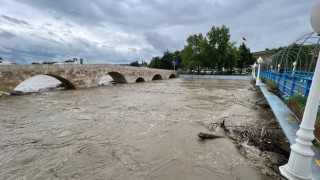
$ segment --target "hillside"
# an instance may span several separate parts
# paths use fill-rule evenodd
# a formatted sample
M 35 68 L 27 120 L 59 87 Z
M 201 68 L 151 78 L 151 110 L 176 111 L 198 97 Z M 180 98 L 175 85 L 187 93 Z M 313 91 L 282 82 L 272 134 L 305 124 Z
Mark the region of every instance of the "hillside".
M 253 52 L 253 57 L 257 59 L 258 58 L 261 56 L 263 58 L 267 58 L 273 55 L 274 53 L 275 55 L 276 49 L 270 49 L 272 50 L 267 50 L 255 52 Z

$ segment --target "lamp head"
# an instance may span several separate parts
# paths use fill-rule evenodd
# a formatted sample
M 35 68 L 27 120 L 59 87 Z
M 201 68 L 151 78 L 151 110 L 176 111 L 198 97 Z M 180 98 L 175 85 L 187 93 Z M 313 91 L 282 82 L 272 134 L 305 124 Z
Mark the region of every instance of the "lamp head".
M 279 67 L 282 65 L 278 64 L 278 68 Z
M 293 66 L 296 66 L 297 64 L 297 62 L 295 60 L 293 63 Z
M 320 35 L 320 2 L 318 2 L 312 9 L 311 13 L 310 18 L 311 25 L 314 31 L 319 35 Z

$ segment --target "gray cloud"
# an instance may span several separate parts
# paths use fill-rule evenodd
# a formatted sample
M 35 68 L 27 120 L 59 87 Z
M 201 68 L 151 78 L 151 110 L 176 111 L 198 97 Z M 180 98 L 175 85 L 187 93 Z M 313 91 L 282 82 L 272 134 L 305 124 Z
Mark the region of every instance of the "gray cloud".
M 0 42 L 6 42 L 0 44 L 0 55 L 20 63 L 29 63 L 35 61 L 56 60 L 73 57 L 82 57 L 91 63 L 123 63 L 135 60 L 149 60 L 156 55 L 160 55 L 166 50 L 174 51 L 182 49 L 186 39 L 190 34 L 201 33 L 206 34 L 211 27 L 225 25 L 230 28 L 232 40 L 241 43 L 242 36 L 246 36 L 248 46 L 254 51 L 286 45 L 294 41 L 296 37 L 312 30 L 309 24 L 309 13 L 316 0 L 305 1 L 295 0 L 284 0 L 280 1 L 274 0 L 265 1 L 247 0 L 240 1 L 230 0 L 179 0 L 175 1 L 169 0 L 110 0 L 106 1 L 102 0 L 89 1 L 85 0 L 72 1 L 58 0 L 27 0 L 8 1 L 0 0 L 2 8 L 0 19 Z
M 29 23 L 23 20 L 22 20 L 15 18 L 3 15 L 1 15 L 2 18 L 13 23 L 18 24 L 29 25 Z
M 154 48 L 160 52 L 171 49 L 173 45 L 173 42 L 170 36 L 156 32 L 157 31 L 147 31 L 149 32 L 145 32 L 144 35 L 147 42 L 151 44 Z
M 9 39 L 15 36 L 14 34 L 0 28 L 0 38 L 7 39 Z

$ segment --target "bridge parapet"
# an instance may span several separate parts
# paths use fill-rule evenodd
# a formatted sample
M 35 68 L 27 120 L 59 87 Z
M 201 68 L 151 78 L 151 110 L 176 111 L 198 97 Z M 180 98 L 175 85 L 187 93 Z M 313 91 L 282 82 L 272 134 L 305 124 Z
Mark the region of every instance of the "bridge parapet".
M 56 64 L 52 65 L 0 65 L 0 91 L 11 93 L 18 84 L 31 77 L 38 75 L 48 75 L 58 79 L 68 88 L 73 89 L 79 89 L 84 88 L 97 87 L 100 80 L 102 76 L 106 75 L 110 75 L 116 83 L 134 83 L 138 80 L 151 81 L 154 79 L 168 79 L 172 75 L 178 78 L 178 74 L 176 71 L 157 69 L 138 67 L 125 66 L 104 64 Z

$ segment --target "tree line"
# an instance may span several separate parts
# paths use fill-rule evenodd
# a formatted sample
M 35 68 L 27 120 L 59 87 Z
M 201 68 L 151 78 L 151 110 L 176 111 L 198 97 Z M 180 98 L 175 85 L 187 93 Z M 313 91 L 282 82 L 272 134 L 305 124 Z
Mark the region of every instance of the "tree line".
M 205 36 L 202 33 L 190 35 L 186 40 L 186 44 L 182 50 L 173 52 L 165 51 L 162 57 L 153 57 L 150 62 L 149 67 L 153 68 L 166 69 L 181 69 L 195 71 L 199 74 L 202 70 L 207 71 L 211 71 L 211 75 L 215 72 L 221 74 L 225 71 L 231 74 L 235 73 L 234 72 L 234 68 L 238 68 L 239 74 L 242 74 L 243 69 L 251 65 L 256 61 L 246 44 L 242 43 L 239 47 L 236 47 L 236 43 L 230 40 L 230 33 L 229 28 L 223 25 L 222 27 L 217 27 L 213 26 Z
M 130 66 L 141 67 L 148 67 L 148 63 L 144 61 L 141 62 L 143 63 L 139 63 L 136 59 L 136 61 L 130 63 Z
M 30 64 L 36 65 L 43 64 L 47 64 L 49 65 L 59 63 L 56 61 L 45 61 L 41 63 L 37 62 L 33 62 Z M 74 59 L 68 59 L 63 62 L 65 63 L 73 63 L 78 62 L 78 59 L 76 58 L 72 58 Z M 83 64 L 83 60 L 84 62 L 83 58 L 79 58 L 79 63 L 82 64 Z

